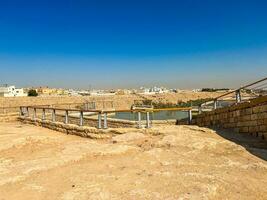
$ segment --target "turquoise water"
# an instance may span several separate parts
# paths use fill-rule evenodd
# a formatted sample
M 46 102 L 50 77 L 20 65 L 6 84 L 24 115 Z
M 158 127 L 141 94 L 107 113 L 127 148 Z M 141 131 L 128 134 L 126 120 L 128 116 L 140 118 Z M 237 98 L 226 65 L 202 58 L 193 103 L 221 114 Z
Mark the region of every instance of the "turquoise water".
M 161 112 L 156 112 L 150 113 L 150 119 L 153 120 L 162 120 L 179 119 L 177 120 L 183 119 L 188 117 L 188 112 L 182 111 L 159 111 Z M 109 116 L 111 118 L 128 120 L 133 121 L 137 121 L 138 119 L 138 115 L 137 113 L 127 112 L 117 112 L 119 113 L 115 113 L 115 115 Z M 141 113 L 141 117 L 143 121 L 144 120 L 146 119 L 146 113 Z

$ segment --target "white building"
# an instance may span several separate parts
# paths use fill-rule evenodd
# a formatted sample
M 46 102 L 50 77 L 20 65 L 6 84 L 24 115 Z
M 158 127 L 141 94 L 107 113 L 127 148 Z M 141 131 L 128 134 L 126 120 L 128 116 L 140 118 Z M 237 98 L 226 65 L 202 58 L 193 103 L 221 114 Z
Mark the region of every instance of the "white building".
M 141 87 L 140 90 L 141 92 L 139 93 L 144 94 L 149 94 L 147 95 L 152 94 L 150 95 L 157 94 L 166 93 L 170 92 L 169 90 L 163 87 L 157 87 L 156 86 L 149 88 Z
M 202 89 L 193 89 L 192 91 L 196 93 L 197 92 L 201 92 Z
M 3 85 L 5 86 L 0 86 L 0 96 L 5 97 L 16 97 L 27 96 L 27 95 L 22 88 L 20 89 L 19 89 L 14 86 L 13 86 Z
M 71 96 L 81 96 L 78 92 L 78 91 L 71 89 L 68 90 L 68 95 Z

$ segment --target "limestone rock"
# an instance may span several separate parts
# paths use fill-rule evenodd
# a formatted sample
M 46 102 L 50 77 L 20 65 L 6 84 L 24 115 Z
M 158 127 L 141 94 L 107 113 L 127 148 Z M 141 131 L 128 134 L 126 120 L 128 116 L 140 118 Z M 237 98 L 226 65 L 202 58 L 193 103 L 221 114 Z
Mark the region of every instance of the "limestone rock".
M 112 138 L 112 140 L 114 143 L 119 142 L 124 142 L 136 140 L 142 139 L 146 137 L 143 133 L 137 132 L 128 132 L 130 133 L 121 134 L 123 135 L 118 135 Z

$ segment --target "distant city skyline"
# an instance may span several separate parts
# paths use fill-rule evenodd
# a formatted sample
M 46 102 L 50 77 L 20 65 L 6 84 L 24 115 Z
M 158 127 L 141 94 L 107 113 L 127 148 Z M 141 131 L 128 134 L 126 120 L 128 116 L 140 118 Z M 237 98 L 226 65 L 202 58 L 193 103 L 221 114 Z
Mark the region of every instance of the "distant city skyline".
M 100 89 L 149 87 L 154 85 L 172 88 L 188 89 L 209 87 L 220 88 L 224 87 L 233 88 L 267 76 L 267 15 L 266 11 L 267 2 L 262 0 L 246 1 L 213 1 L 209 0 L 197 1 L 190 0 L 186 1 L 161 0 L 157 1 L 106 1 L 61 0 L 33 1 L 28 0 L 22 1 L 16 0 L 0 1 L 0 84 L 6 83 L 20 87 L 45 86 L 60 88 Z

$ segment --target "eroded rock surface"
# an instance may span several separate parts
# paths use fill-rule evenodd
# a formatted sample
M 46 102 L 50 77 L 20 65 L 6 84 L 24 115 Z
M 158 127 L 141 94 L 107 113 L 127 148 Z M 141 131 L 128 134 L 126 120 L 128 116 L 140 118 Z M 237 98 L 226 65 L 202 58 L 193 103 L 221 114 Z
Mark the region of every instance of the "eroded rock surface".
M 141 139 L 144 139 L 146 137 L 143 133 L 137 132 L 131 132 L 123 134 L 116 136 L 115 135 L 112 139 L 113 143 L 122 142 L 126 142 L 133 141 Z
M 39 127 L 15 123 L 1 123 L 0 128 L 0 199 L 8 200 L 13 199 L 60 199 L 64 200 L 113 199 L 209 199 L 267 199 L 267 146 L 263 141 L 253 138 L 233 135 L 229 132 L 222 132 L 194 126 L 176 126 L 154 127 L 148 130 L 124 130 L 123 134 L 114 134 L 112 139 L 104 140 L 95 140 L 69 135 Z

